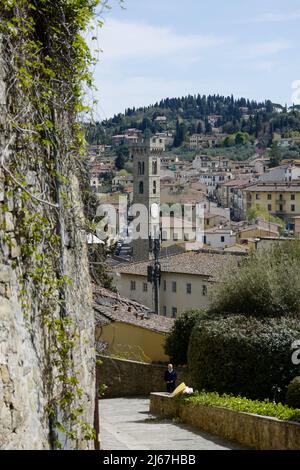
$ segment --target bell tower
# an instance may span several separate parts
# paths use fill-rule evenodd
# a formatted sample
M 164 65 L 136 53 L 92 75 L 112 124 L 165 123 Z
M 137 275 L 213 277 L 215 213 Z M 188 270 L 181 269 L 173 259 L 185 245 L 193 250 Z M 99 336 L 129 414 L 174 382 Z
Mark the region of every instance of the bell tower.
M 161 149 L 153 147 L 148 139 L 148 141 L 136 144 L 132 147 L 133 163 L 133 204 L 140 204 L 144 206 L 147 211 L 147 228 L 143 231 L 149 235 L 145 237 L 133 240 L 133 257 L 135 261 L 150 259 L 149 246 L 149 236 L 154 233 L 159 223 L 160 188 L 160 159 Z M 157 216 L 153 218 L 154 212 L 158 212 Z

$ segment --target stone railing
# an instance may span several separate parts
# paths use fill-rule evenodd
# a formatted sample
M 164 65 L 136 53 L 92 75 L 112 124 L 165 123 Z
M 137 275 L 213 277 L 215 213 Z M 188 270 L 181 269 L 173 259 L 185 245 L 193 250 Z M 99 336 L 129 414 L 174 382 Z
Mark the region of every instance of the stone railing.
M 179 417 L 185 423 L 207 432 L 240 444 L 244 447 L 260 450 L 300 450 L 300 424 L 295 422 L 279 420 L 275 418 L 234 411 L 221 407 L 190 404 L 184 404 L 165 393 L 151 393 L 150 408 L 150 412 L 155 415 L 166 417 Z
M 164 373 L 167 367 L 163 365 L 151 364 L 101 355 L 96 356 L 102 363 L 97 362 L 97 366 L 100 380 L 100 387 L 103 383 L 108 387 L 105 393 L 105 398 L 128 396 L 146 396 L 155 391 L 161 391 L 166 389 L 164 378 Z M 189 383 L 187 368 L 176 368 L 177 376 L 178 377 L 177 384 L 184 382 Z

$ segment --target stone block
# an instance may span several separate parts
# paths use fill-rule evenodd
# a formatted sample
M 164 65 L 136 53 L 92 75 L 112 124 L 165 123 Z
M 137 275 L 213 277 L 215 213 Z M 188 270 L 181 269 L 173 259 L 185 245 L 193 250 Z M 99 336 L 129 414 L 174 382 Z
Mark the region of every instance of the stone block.
M 14 229 L 13 214 L 10 212 L 6 212 L 5 215 L 5 227 L 6 231 L 13 231 Z
M 19 257 L 21 253 L 20 247 L 19 247 L 15 238 L 12 238 L 11 241 L 12 242 L 11 249 L 11 258 L 14 258 L 12 259 Z
M 0 282 L 4 283 L 8 283 L 11 281 L 12 277 L 12 271 L 11 267 L 6 265 L 0 264 Z
M 0 364 L 0 375 L 1 379 L 4 384 L 8 384 L 10 382 L 10 378 L 8 369 L 7 365 L 3 364 Z
M 14 200 L 12 196 L 11 196 L 7 198 L 7 206 L 9 211 L 12 212 L 14 208 Z

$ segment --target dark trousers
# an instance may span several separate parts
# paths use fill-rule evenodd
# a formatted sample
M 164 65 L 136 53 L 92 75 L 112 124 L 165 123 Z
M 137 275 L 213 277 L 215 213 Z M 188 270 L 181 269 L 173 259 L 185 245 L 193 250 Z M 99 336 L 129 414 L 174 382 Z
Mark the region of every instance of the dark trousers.
M 165 384 L 167 385 L 167 391 L 168 393 L 172 393 L 175 389 L 176 388 L 175 386 L 175 382 L 171 382 L 173 383 L 169 383 Z

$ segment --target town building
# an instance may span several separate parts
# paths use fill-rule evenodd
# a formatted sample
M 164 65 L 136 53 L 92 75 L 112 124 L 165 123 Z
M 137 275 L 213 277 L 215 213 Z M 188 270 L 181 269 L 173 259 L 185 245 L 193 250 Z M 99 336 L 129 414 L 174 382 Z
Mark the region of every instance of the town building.
M 229 170 L 230 164 L 230 160 L 227 158 L 223 156 L 216 156 L 216 157 L 204 155 L 199 155 L 194 158 L 193 163 L 193 165 L 192 163 L 193 168 L 201 172 L 205 172 L 213 170 L 220 170 L 224 171 Z
M 290 182 L 296 180 L 300 181 L 300 164 L 291 163 L 287 163 L 267 170 L 267 171 L 260 176 L 259 181 L 266 182 Z
M 137 302 L 121 296 L 101 287 L 94 287 L 94 300 L 95 322 L 96 331 L 95 334 L 97 352 L 101 354 L 109 355 L 142 362 L 167 362 L 169 359 L 164 350 L 166 335 L 170 332 L 175 320 L 166 317 L 155 315 L 151 309 Z
M 112 190 L 114 191 L 123 190 L 126 188 L 128 188 L 133 186 L 133 176 L 131 175 L 126 175 L 120 176 L 116 175 L 112 180 Z
M 236 234 L 231 229 L 214 227 L 210 229 L 206 230 L 202 236 L 202 241 L 204 245 L 210 247 L 214 249 L 223 249 L 236 244 L 237 239 Z
M 231 173 L 222 171 L 212 171 L 202 174 L 201 172 L 199 175 L 199 182 L 203 184 L 207 187 L 207 194 L 211 196 L 211 195 L 215 195 L 217 188 L 221 185 L 227 181 L 231 179 L 232 176 Z
M 199 309 L 207 307 L 211 304 L 211 299 L 217 285 L 221 280 L 227 268 L 232 266 L 236 268 L 242 258 L 226 254 L 215 254 L 199 252 L 187 252 L 160 259 L 161 269 L 161 276 L 159 292 L 160 304 L 160 314 L 166 316 L 175 318 L 183 312 L 190 309 Z M 152 288 L 152 284 L 148 282 L 147 271 L 149 262 L 139 262 L 125 265 L 116 266 L 112 271 L 113 278 L 116 286 L 121 295 L 142 303 L 153 309 L 154 299 L 154 293 Z
M 218 145 L 226 136 L 227 135 L 221 134 L 208 135 L 200 134 L 193 134 L 189 139 L 189 146 L 190 150 L 199 150 L 207 148 L 212 148 Z
M 246 206 L 247 210 L 253 208 L 266 210 L 272 215 L 277 216 L 282 218 L 290 228 L 292 230 L 295 224 L 294 217 L 300 215 L 300 182 L 292 182 L 280 183 L 259 182 L 243 190 L 246 197 Z
M 233 220 L 243 220 L 246 218 L 246 214 L 247 210 L 244 189 L 249 187 L 251 180 L 238 179 L 238 180 L 233 179 L 229 181 L 225 182 L 218 187 L 217 192 L 217 198 L 220 203 L 222 207 L 230 209 L 230 215 Z

